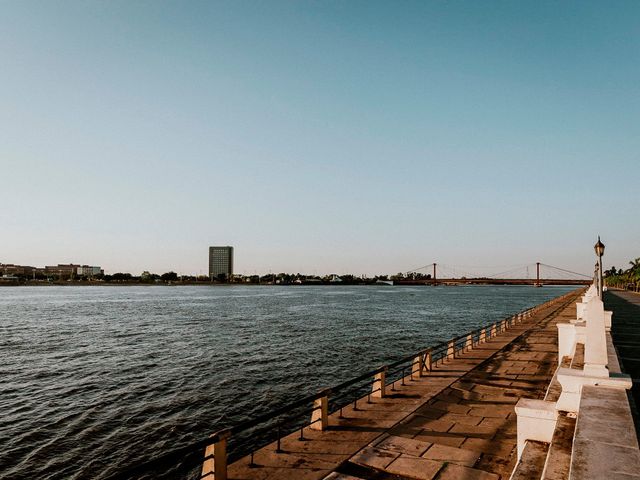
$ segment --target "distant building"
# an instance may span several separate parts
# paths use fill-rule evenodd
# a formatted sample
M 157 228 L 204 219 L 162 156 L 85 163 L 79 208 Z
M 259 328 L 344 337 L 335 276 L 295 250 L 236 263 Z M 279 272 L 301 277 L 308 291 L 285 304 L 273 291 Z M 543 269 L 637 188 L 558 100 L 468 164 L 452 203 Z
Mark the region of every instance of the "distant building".
M 38 267 L 9 264 L 4 264 L 0 263 L 0 274 L 7 275 L 15 275 L 25 277 L 34 277 L 32 278 L 47 276 L 70 277 L 79 276 L 91 277 L 105 273 L 99 266 L 94 266 L 74 264 L 59 264 L 54 266 L 50 265 L 43 268 Z
M 77 269 L 77 275 L 80 276 L 92 277 L 98 275 L 102 274 L 105 272 L 98 266 L 94 266 L 84 265 L 82 266 L 78 266 Z
M 230 279 L 233 274 L 233 246 L 209 246 L 209 279 L 219 279 L 222 275 L 225 280 Z
M 61 277 L 70 277 L 76 274 L 77 270 L 80 265 L 74 264 L 59 264 L 56 266 L 45 266 L 45 275 L 53 275 Z
M 11 264 L 4 264 L 0 263 L 0 274 L 7 275 L 22 275 L 24 276 L 32 274 L 36 268 L 31 266 L 26 266 Z

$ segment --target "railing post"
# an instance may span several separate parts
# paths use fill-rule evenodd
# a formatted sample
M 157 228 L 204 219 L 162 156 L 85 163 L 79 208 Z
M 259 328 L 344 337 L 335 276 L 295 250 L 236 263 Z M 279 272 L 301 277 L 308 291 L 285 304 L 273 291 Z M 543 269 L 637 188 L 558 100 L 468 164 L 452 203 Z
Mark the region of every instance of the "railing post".
M 506 320 L 502 320 L 501 323 L 501 332 L 503 332 L 507 330 L 507 327 Z
M 374 381 L 372 385 L 372 390 L 371 397 L 378 398 L 384 398 L 386 395 L 386 375 L 387 367 L 383 367 L 385 368 L 374 376 Z
M 495 322 L 491 327 L 490 330 L 490 338 L 492 338 L 496 336 L 497 334 L 497 326 Z
M 447 351 L 447 359 L 454 359 L 455 357 L 455 339 L 454 341 L 453 339 L 448 342 Z
M 201 479 L 212 480 L 227 480 L 227 440 L 230 435 L 230 430 L 226 429 L 211 435 L 211 437 L 216 437 L 217 440 L 213 443 L 207 446 L 205 450 L 205 459 L 202 466 Z
M 321 392 L 323 396 L 314 400 L 313 409 L 314 407 L 311 417 L 311 423 L 309 427 L 314 430 L 322 431 L 327 429 L 328 425 L 328 396 L 331 390 L 324 390 Z
M 425 353 L 424 367 L 427 371 L 431 372 L 432 370 L 432 350 L 430 349 Z
M 411 378 L 412 377 L 416 374 L 418 378 L 422 377 L 423 367 L 423 354 L 421 353 L 415 357 L 412 364 Z
M 468 334 L 466 339 L 465 348 L 469 349 L 470 351 L 473 347 L 473 336 L 472 334 Z
M 485 343 L 487 338 L 486 337 L 486 328 L 483 328 L 480 332 L 479 339 L 478 343 L 481 344 Z

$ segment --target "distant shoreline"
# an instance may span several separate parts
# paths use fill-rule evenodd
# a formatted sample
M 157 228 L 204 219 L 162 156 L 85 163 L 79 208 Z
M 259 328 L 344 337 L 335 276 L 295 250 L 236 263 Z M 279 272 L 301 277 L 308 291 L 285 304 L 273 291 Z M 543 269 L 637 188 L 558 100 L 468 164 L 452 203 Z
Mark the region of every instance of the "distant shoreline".
M 239 287 L 244 286 L 267 287 L 285 287 L 318 286 L 328 287 L 343 286 L 361 286 L 389 287 L 393 286 L 377 283 L 305 283 L 301 284 L 289 283 L 282 283 L 278 284 L 268 283 L 220 283 L 198 282 L 145 283 L 123 282 L 54 282 L 39 281 L 19 282 L 0 282 L 0 287 L 50 287 L 54 286 L 73 287 L 87 286 L 104 287 L 165 287 L 170 286 L 175 287 L 188 286 L 211 287 Z M 532 283 L 518 282 L 495 282 L 478 280 L 466 281 L 438 281 L 438 287 L 464 286 L 524 286 L 531 287 Z M 551 281 L 542 285 L 547 287 L 554 286 L 579 286 L 579 283 Z M 403 282 L 392 285 L 395 287 L 402 286 L 422 286 L 433 287 L 431 283 Z

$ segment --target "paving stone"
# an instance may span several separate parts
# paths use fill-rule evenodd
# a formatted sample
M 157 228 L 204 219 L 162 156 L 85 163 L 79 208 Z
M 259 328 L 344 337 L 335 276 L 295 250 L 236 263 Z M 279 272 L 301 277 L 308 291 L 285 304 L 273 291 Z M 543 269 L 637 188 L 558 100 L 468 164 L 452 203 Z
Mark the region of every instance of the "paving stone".
M 454 421 L 443 419 L 429 419 L 425 417 L 414 417 L 401 425 L 411 427 L 418 427 L 422 429 L 447 432 L 455 423 Z
M 464 425 L 473 426 L 478 425 L 484 418 L 470 416 L 459 414 L 452 413 L 448 413 L 443 415 L 440 420 L 444 422 L 451 422 L 455 424 L 460 424 Z
M 443 465 L 443 462 L 435 461 L 423 458 L 401 455 L 401 456 L 388 465 L 385 470 L 391 473 L 421 480 L 430 480 L 435 477 Z
M 490 454 L 496 456 L 508 458 L 515 449 L 515 442 L 511 443 L 505 443 L 479 438 L 466 438 L 463 444 L 459 445 L 463 448 L 471 450 Z
M 501 418 L 505 418 L 515 409 L 512 407 L 506 408 L 498 406 L 494 406 L 492 407 L 472 407 L 468 413 L 469 415 L 478 417 Z
M 375 444 L 375 448 L 416 456 L 420 456 L 427 451 L 427 450 L 432 444 L 428 442 L 396 436 L 387 436 L 379 442 Z
M 400 456 L 400 453 L 388 451 L 373 447 L 368 447 L 355 454 L 350 460 L 355 463 L 369 466 L 380 469 L 384 469 L 387 465 Z
M 463 424 L 455 424 L 449 431 L 449 433 L 455 433 L 467 437 L 490 439 L 496 434 L 496 428 L 493 426 L 474 426 Z
M 478 452 L 438 444 L 434 444 L 431 448 L 424 453 L 422 457 L 434 460 L 445 461 L 465 466 L 472 467 L 479 458 L 481 454 Z
M 464 441 L 465 441 L 466 437 L 455 434 L 450 434 L 445 432 L 431 431 L 425 430 L 414 437 L 415 439 L 427 442 L 457 447 L 461 446 Z
M 499 480 L 500 476 L 495 474 L 455 464 L 448 464 L 443 470 L 438 477 L 438 480 Z
M 325 477 L 323 480 L 364 480 L 359 477 L 357 477 L 350 475 L 334 472 Z
M 435 409 L 440 410 L 448 412 L 452 412 L 461 414 L 465 414 L 469 412 L 470 408 L 467 406 L 456 403 L 448 402 L 437 400 L 431 405 Z

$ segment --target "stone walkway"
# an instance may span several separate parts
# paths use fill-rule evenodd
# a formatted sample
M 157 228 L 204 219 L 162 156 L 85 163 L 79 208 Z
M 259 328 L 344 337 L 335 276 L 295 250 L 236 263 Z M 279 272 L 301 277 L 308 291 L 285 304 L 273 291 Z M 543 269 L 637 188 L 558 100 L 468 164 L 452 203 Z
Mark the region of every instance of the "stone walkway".
M 452 360 L 446 362 L 421 378 L 405 379 L 405 387 L 396 382 L 395 391 L 386 397 L 359 401 L 357 410 L 352 406 L 343 409 L 343 419 L 337 413 L 330 416 L 328 430 L 320 432 L 305 428 L 303 441 L 297 432 L 282 439 L 280 453 L 276 453 L 275 443 L 255 452 L 253 467 L 248 456 L 229 466 L 229 480 L 270 479 L 320 480 L 391 479 L 455 479 L 476 480 L 508 478 L 515 464 L 516 428 L 515 404 L 521 397 L 542 398 L 557 366 L 557 321 L 566 322 L 575 316 L 576 295 L 569 300 L 548 306 L 529 319 Z
M 611 290 L 605 293 L 604 299 L 606 308 L 613 311 L 612 336 L 619 356 L 623 371 L 631 376 L 633 380 L 632 394 L 635 401 L 633 406 L 633 413 L 637 423 L 638 436 L 640 439 L 640 416 L 637 411 L 640 407 L 640 294 L 628 291 Z

